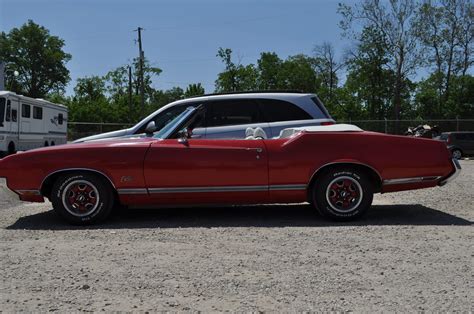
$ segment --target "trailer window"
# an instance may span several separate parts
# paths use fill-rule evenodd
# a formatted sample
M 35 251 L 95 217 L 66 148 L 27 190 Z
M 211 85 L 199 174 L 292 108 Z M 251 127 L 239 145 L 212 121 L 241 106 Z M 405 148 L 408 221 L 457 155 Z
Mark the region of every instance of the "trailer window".
M 12 121 L 13 122 L 17 122 L 17 111 L 18 110 L 14 109 L 11 111 Z
M 36 119 L 41 120 L 43 117 L 43 108 L 34 106 L 33 109 L 33 118 Z
M 4 119 L 8 122 L 11 121 L 11 104 L 10 100 L 7 100 L 6 114 L 6 118 Z
M 0 126 L 3 126 L 3 124 L 5 116 L 6 99 L 4 98 L 0 98 Z
M 64 119 L 63 114 L 59 114 L 58 117 L 58 124 L 61 125 L 63 124 Z
M 22 104 L 22 117 L 25 118 L 30 118 L 31 116 L 31 106 L 26 104 Z

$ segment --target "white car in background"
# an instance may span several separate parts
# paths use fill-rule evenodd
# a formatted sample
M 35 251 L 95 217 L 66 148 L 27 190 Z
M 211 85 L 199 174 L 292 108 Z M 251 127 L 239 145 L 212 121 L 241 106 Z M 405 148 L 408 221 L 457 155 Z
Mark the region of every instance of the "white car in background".
M 96 135 L 78 139 L 75 143 L 102 139 L 122 137 L 144 134 L 151 121 L 155 122 L 154 128 L 157 132 L 170 121 L 183 112 L 187 107 L 203 105 L 206 113 L 205 117 L 193 131 L 193 138 L 245 138 L 247 128 L 262 128 L 269 137 L 277 137 L 282 129 L 304 126 L 331 125 L 335 122 L 319 99 L 315 94 L 290 92 L 246 92 L 244 93 L 217 94 L 195 97 L 173 102 L 159 109 L 131 128 Z

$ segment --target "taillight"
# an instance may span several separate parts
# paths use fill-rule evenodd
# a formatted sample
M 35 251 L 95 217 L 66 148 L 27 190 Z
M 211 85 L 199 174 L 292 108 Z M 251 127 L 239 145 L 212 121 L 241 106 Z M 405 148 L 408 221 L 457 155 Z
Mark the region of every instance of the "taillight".
M 329 121 L 327 122 L 322 122 L 321 125 L 325 126 L 328 125 L 332 125 L 336 123 Z

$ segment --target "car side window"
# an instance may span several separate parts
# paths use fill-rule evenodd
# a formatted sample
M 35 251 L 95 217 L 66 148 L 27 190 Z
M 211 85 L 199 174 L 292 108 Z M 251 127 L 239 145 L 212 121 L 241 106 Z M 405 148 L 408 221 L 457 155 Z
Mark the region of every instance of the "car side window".
M 236 99 L 234 100 L 228 100 L 211 102 L 207 114 L 207 123 L 208 127 L 228 126 L 258 123 L 264 122 L 258 106 L 257 102 L 253 100 L 241 99 Z
M 177 105 L 169 108 L 155 115 L 150 122 L 154 120 L 156 128 L 157 131 L 161 130 L 164 126 L 170 122 L 179 115 L 187 108 L 191 106 L 195 106 L 195 104 L 186 104 L 182 105 Z M 140 128 L 136 133 L 136 134 L 140 134 L 145 132 L 146 127 L 149 122 L 148 122 Z
M 259 102 L 262 109 L 263 114 L 265 118 L 266 122 L 292 121 L 293 120 L 308 120 L 312 119 L 311 115 L 302 109 L 295 105 L 289 102 L 280 100 L 272 99 L 260 99 Z

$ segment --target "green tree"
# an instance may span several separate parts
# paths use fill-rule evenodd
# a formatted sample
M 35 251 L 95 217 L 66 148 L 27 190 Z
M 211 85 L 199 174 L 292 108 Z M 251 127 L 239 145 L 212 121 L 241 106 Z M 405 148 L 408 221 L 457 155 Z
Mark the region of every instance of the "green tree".
M 382 35 L 386 43 L 386 51 L 390 61 L 390 68 L 395 74 L 394 90 L 393 94 L 394 116 L 397 121 L 396 128 L 396 132 L 399 132 L 399 121 L 401 112 L 404 92 L 403 88 L 407 78 L 421 65 L 420 51 L 415 30 L 416 25 L 415 20 L 416 4 L 414 0 L 391 0 L 384 2 L 377 0 L 364 0 L 353 5 L 339 4 L 339 12 L 342 16 L 341 26 L 347 36 L 351 33 L 357 40 L 361 40 L 361 33 L 357 27 L 354 32 L 353 23 L 359 23 L 363 29 L 368 28 L 372 28 Z
M 77 79 L 77 83 L 74 89 L 75 94 L 76 98 L 83 100 L 89 101 L 93 101 L 106 98 L 105 91 L 106 93 L 105 82 L 104 78 L 96 76 L 91 76 L 93 77 L 89 77 L 81 78 Z
M 63 51 L 64 41 L 56 36 L 52 36 L 47 29 L 30 20 L 19 28 L 13 28 L 8 34 L 4 32 L 0 33 L 0 60 L 4 60 L 7 64 L 8 69 L 7 74 L 7 81 L 12 83 L 10 86 L 14 92 L 21 93 L 33 97 L 38 97 L 42 98 L 46 97 L 49 92 L 54 91 L 63 90 L 70 79 L 68 70 L 65 65 L 71 59 L 71 55 Z M 15 77 L 12 71 L 19 71 L 19 76 Z
M 347 61 L 348 67 L 348 72 L 346 81 L 344 86 L 350 94 L 354 95 L 359 103 L 367 112 L 366 119 L 383 119 L 389 117 L 393 109 L 392 103 L 395 81 L 395 74 L 389 67 L 389 57 L 386 51 L 386 44 L 383 35 L 374 28 L 369 27 L 363 30 L 357 48 L 352 52 Z
M 303 92 L 315 92 L 319 87 L 319 83 L 318 79 L 314 70 L 314 59 L 311 58 L 303 54 L 298 54 L 300 55 L 291 56 L 286 59 L 283 63 L 280 73 L 280 80 L 282 89 L 295 90 Z
M 429 84 L 436 84 L 437 94 L 437 106 L 433 108 L 439 115 L 444 111 L 442 107 L 450 97 L 452 76 L 466 75 L 474 59 L 472 55 L 472 48 L 474 41 L 474 5 L 469 0 L 444 0 L 439 2 L 425 1 L 420 7 L 417 12 L 416 25 L 416 34 L 425 49 L 423 50 L 426 64 L 429 68 L 434 68 L 435 73 L 429 78 Z
M 321 83 L 321 89 L 324 89 L 324 93 L 327 97 L 326 101 L 331 103 L 335 103 L 335 90 L 337 89 L 338 81 L 338 73 L 344 66 L 344 62 L 340 62 L 336 60 L 335 52 L 333 46 L 329 42 L 325 42 L 321 45 L 316 45 L 313 50 L 314 56 L 314 62 L 317 74 L 320 79 Z
M 196 84 L 189 84 L 185 91 L 184 95 L 186 98 L 196 96 L 200 96 L 205 94 L 205 91 L 200 82 Z
M 254 65 L 250 64 L 246 66 L 239 64 L 235 64 L 232 60 L 232 50 L 230 49 L 219 48 L 217 56 L 220 57 L 225 66 L 225 70 L 218 74 L 218 78 L 215 82 L 216 92 L 223 92 L 242 91 L 255 90 L 257 87 L 257 71 Z
M 258 81 L 257 84 L 259 90 L 273 90 L 282 89 L 281 74 L 282 67 L 283 61 L 279 58 L 277 54 L 273 52 L 265 52 L 261 53 L 260 57 L 257 62 Z

